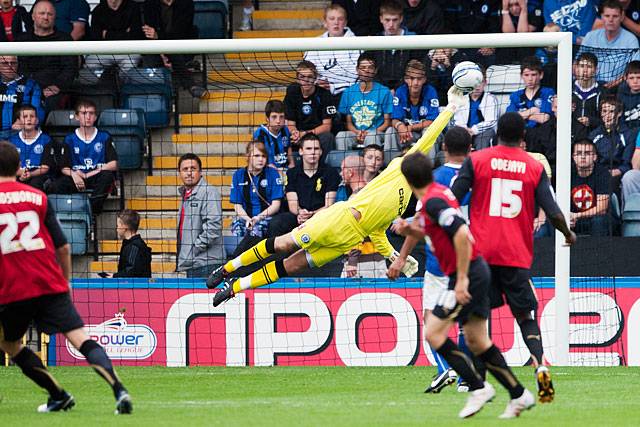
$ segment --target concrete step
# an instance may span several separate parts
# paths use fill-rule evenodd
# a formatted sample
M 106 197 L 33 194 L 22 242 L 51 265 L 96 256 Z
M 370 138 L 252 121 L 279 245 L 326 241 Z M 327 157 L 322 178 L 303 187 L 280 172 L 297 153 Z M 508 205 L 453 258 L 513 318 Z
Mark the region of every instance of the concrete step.
M 110 257 L 105 257 L 105 259 L 100 261 L 92 261 L 89 266 L 89 272 L 92 273 L 104 272 L 113 273 L 117 271 L 118 262 L 117 258 Z M 161 275 L 168 278 L 167 274 L 175 273 L 176 263 L 175 261 L 152 261 L 151 266 L 152 274 Z
M 226 89 L 218 90 L 210 90 L 202 100 L 206 102 L 221 101 L 236 101 L 238 102 L 256 100 L 265 102 L 271 99 L 283 99 L 286 92 L 286 87 L 282 87 L 269 89 L 258 89 L 252 88 L 240 89 L 234 86 L 231 86 Z
M 308 1 L 304 0 L 292 0 L 278 1 L 270 0 L 266 1 L 262 0 L 260 2 L 260 10 L 287 10 L 294 9 L 298 10 L 315 9 L 324 9 L 331 1 L 318 1 L 312 0 Z
M 293 38 L 316 37 L 324 33 L 325 29 L 317 29 L 297 30 L 284 29 L 280 30 L 256 30 L 239 32 L 241 31 L 234 32 L 234 38 L 242 39 L 249 38 Z
M 145 197 L 143 198 L 131 198 L 127 200 L 126 205 L 128 209 L 132 209 L 138 211 L 178 211 L 180 204 L 180 199 L 177 197 Z M 222 197 L 222 207 L 223 211 L 233 211 L 233 204 L 231 204 L 228 197 Z
M 317 29 L 322 28 L 322 24 L 324 13 L 323 9 L 310 9 L 306 10 L 258 10 L 253 13 L 253 26 L 254 30 L 271 30 L 284 29 L 288 30 L 297 29 Z
M 166 217 L 167 213 L 162 213 L 163 217 L 161 223 L 158 218 L 153 218 L 148 221 L 151 221 L 143 225 L 149 225 L 145 228 L 140 228 L 139 232 L 145 240 L 173 240 L 176 238 L 177 222 L 177 212 L 171 217 Z M 223 216 L 223 235 L 231 234 L 231 223 L 236 218 L 234 214 L 229 213 L 228 215 Z
M 150 239 L 146 240 L 146 244 L 151 248 L 152 252 L 156 254 L 163 253 L 176 253 L 176 241 L 174 235 L 174 240 L 158 240 Z M 101 253 L 119 253 L 121 248 L 122 240 L 101 240 L 99 243 L 99 248 Z M 177 227 L 173 227 L 174 234 Z
M 271 61 L 285 61 L 295 66 L 295 64 L 303 59 L 304 53 L 300 51 L 296 52 L 292 51 L 293 52 L 255 52 L 231 53 L 225 54 L 225 59 L 230 60 L 228 61 L 237 60 L 242 61 L 246 63 L 250 61 L 266 61 L 262 64 L 267 64 Z
M 246 143 L 252 140 L 252 133 L 240 134 L 224 134 L 208 133 L 196 134 L 182 133 L 172 135 L 172 142 L 177 145 L 186 144 L 208 144 L 215 145 L 213 144 L 235 145 L 239 143 L 244 145 Z
M 216 70 L 208 73 L 209 82 L 213 84 L 219 83 L 226 84 L 236 84 L 242 87 L 247 87 L 246 85 L 251 83 L 269 86 L 273 84 L 282 85 L 287 85 L 293 82 L 295 78 L 295 68 L 288 66 L 288 70 L 283 71 L 277 70 L 272 71 L 259 69 L 253 70 L 230 70 L 224 71 Z
M 201 159 L 203 169 L 237 169 L 246 166 L 246 156 L 227 156 L 223 157 L 219 156 L 203 156 Z M 177 170 L 177 163 L 180 158 L 173 156 L 158 156 L 154 158 L 154 168 L 159 169 L 171 169 L 175 171 Z
M 180 126 L 185 127 L 207 127 L 230 126 L 240 126 L 255 127 L 265 122 L 265 115 L 261 112 L 242 112 L 238 113 L 206 113 L 180 114 Z

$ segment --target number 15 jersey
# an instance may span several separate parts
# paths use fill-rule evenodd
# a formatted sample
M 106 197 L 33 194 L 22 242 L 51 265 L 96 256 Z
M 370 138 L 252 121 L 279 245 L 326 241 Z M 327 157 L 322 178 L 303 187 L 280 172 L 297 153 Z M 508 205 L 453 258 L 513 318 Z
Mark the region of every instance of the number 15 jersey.
M 533 225 L 536 214 L 536 203 L 543 208 L 549 217 L 561 211 L 555 202 L 547 176 L 542 165 L 521 148 L 499 145 L 472 153 L 463 165 L 452 187 L 454 193 L 459 200 L 464 197 L 471 187 L 470 214 L 470 227 L 480 252 L 490 265 L 524 268 L 530 269 L 533 257 Z
M 45 295 L 68 292 L 69 286 L 56 259 L 55 249 L 67 243 L 59 224 L 45 194 L 25 184 L 14 182 L 2 182 L 0 186 L 0 305 L 34 298 Z

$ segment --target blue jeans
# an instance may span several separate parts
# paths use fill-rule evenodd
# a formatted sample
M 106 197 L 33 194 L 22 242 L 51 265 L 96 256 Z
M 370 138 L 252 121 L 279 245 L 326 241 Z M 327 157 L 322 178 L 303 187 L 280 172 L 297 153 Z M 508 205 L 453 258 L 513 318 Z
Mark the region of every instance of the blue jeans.
M 575 230 L 576 234 L 579 234 L 595 236 L 610 236 L 610 219 L 608 214 L 604 215 L 599 215 L 588 218 L 580 219 L 576 222 Z
M 220 266 L 217 263 L 212 265 L 207 265 L 190 269 L 185 271 L 188 278 L 208 278 L 211 273 Z

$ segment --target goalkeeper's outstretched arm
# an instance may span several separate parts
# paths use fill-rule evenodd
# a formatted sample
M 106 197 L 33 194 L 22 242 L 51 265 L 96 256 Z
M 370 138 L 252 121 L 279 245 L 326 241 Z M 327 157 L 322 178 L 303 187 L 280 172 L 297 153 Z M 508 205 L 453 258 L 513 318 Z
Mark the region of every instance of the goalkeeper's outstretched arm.
M 413 153 L 419 151 L 426 153 L 431 149 L 440 134 L 450 121 L 454 114 L 458 109 L 467 107 L 468 103 L 468 97 L 459 89 L 452 85 L 448 92 L 448 104 L 445 108 L 429 126 L 424 134 L 408 152 L 407 154 Z

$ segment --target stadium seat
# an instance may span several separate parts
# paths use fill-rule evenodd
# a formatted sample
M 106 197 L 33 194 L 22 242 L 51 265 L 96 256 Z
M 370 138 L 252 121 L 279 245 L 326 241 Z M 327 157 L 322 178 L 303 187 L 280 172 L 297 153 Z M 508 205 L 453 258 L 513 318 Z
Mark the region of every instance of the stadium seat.
M 170 71 L 164 68 L 135 68 L 127 71 L 122 77 L 123 81 L 121 90 L 122 100 L 122 108 L 129 109 L 141 109 L 144 113 L 146 126 L 153 127 L 165 127 L 169 125 L 172 100 L 172 83 Z
M 88 244 L 91 227 L 92 216 L 89 198 L 89 193 L 78 193 L 80 194 L 60 195 L 53 194 L 48 196 L 53 206 L 62 229 L 71 247 L 71 255 L 85 255 L 88 251 Z
M 51 138 L 58 142 L 63 142 L 66 135 L 72 132 L 79 127 L 79 123 L 75 118 L 75 112 L 72 110 L 53 110 L 48 115 L 45 122 L 44 128 Z
M 102 112 L 98 120 L 97 127 L 101 130 L 109 132 L 112 137 L 118 157 L 118 166 L 120 170 L 139 169 L 142 165 L 145 138 L 146 134 L 145 119 L 143 112 L 138 109 L 109 109 Z
M 637 193 L 625 200 L 624 207 L 622 214 L 623 225 L 622 226 L 622 234 L 626 237 L 640 237 L 640 193 Z
M 356 150 L 346 151 L 334 150 L 327 155 L 326 162 L 329 166 L 336 168 L 340 168 L 342 162 L 345 157 L 352 155 L 361 156 L 361 151 Z
M 116 70 L 113 68 L 106 70 L 100 69 L 96 70 L 81 68 L 78 75 L 73 84 L 69 93 L 76 98 L 85 97 L 91 99 L 96 105 L 98 112 L 108 109 L 117 107 L 117 95 L 119 88 L 119 84 Z
M 215 39 L 226 38 L 228 33 L 227 30 L 228 2 L 219 0 L 194 0 L 194 24 L 198 30 L 198 38 L 203 39 Z

